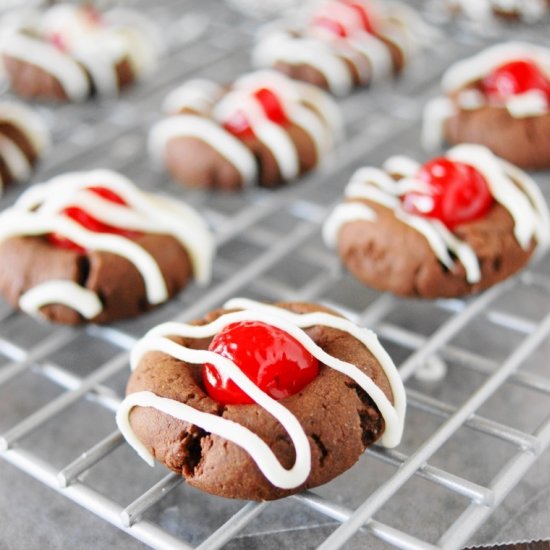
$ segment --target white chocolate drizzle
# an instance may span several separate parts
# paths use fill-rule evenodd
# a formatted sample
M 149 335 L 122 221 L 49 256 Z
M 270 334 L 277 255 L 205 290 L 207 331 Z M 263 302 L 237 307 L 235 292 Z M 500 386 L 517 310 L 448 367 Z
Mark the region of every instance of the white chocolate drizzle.
M 0 241 L 19 236 L 59 234 L 87 250 L 109 252 L 124 257 L 134 265 L 143 278 L 148 302 L 155 305 L 168 299 L 168 293 L 162 272 L 152 255 L 131 239 L 117 234 L 97 233 L 87 229 L 62 213 L 68 206 L 79 207 L 101 222 L 125 230 L 149 233 L 172 235 L 189 254 L 195 277 L 199 284 L 208 284 L 210 277 L 211 262 L 214 252 L 213 239 L 201 217 L 187 205 L 174 200 L 141 191 L 122 175 L 108 170 L 95 170 L 88 172 L 70 173 L 54 178 L 47 183 L 36 185 L 23 194 L 15 204 L 0 215 Z M 104 187 L 114 192 L 125 201 L 126 205 L 116 204 L 87 189 L 96 186 Z M 79 294 L 66 292 L 64 303 L 80 311 Z M 31 305 L 44 298 L 44 291 L 37 291 L 27 299 Z M 90 304 L 86 311 L 93 309 Z
M 478 259 L 470 246 L 456 237 L 443 223 L 436 219 L 427 218 L 405 212 L 399 198 L 409 190 L 423 191 L 427 184 L 414 178 L 419 165 L 415 161 L 402 157 L 392 157 L 385 162 L 384 170 L 373 168 L 363 168 L 357 171 L 346 188 L 345 195 L 349 202 L 338 205 L 325 222 L 323 234 L 326 245 L 336 247 L 339 232 L 344 225 L 359 220 L 376 223 L 376 213 L 371 207 L 358 201 L 365 200 L 374 202 L 393 211 L 396 218 L 418 231 L 425 237 L 439 261 L 449 269 L 453 268 L 454 263 L 451 253 L 463 264 L 469 284 L 475 284 L 481 280 L 481 272 Z M 539 248 L 545 249 L 550 237 L 550 225 L 548 209 L 540 191 L 528 175 L 497 157 L 482 145 L 458 145 L 447 152 L 446 157 L 456 162 L 462 162 L 475 168 L 485 179 L 492 195 L 510 214 L 514 221 L 514 235 L 519 245 L 527 250 L 535 239 Z M 404 177 L 396 182 L 390 174 Z
M 283 489 L 291 489 L 305 482 L 311 471 L 311 449 L 306 433 L 295 416 L 279 402 L 267 395 L 246 376 L 234 362 L 214 352 L 188 348 L 175 343 L 167 337 L 203 338 L 212 337 L 231 323 L 253 320 L 263 322 L 287 332 L 323 364 L 352 378 L 371 398 L 377 406 L 385 422 L 385 429 L 381 439 L 383 445 L 393 447 L 399 444 L 402 435 L 406 405 L 406 398 L 402 382 L 393 362 L 372 331 L 358 327 L 346 319 L 322 312 L 296 314 L 282 308 L 266 305 L 248 299 L 233 299 L 225 304 L 224 308 L 241 310 L 223 315 L 211 323 L 201 326 L 176 323 L 165 323 L 154 328 L 133 348 L 131 355 L 131 365 L 134 370 L 144 355 L 151 351 L 161 351 L 181 361 L 194 364 L 212 363 L 220 374 L 230 379 L 260 406 L 276 418 L 288 433 L 295 447 L 296 457 L 294 465 L 289 469 L 284 469 L 266 443 L 251 431 L 234 422 L 212 414 L 202 412 L 176 400 L 164 398 L 147 391 L 129 394 L 120 405 L 116 417 L 118 427 L 127 441 L 148 464 L 153 465 L 153 456 L 133 432 L 129 417 L 134 406 L 152 407 L 173 417 L 195 425 L 209 433 L 215 434 L 241 447 L 249 454 L 263 474 L 272 484 Z M 374 356 L 382 368 L 390 384 L 393 396 L 393 404 L 371 378 L 354 365 L 327 354 L 302 330 L 316 325 L 330 327 L 345 332 L 360 341 Z
M 208 117 L 214 105 L 223 95 L 223 89 L 218 85 L 211 81 L 203 79 L 192 79 L 170 92 L 163 102 L 163 111 L 167 114 L 177 114 L 186 107 Z
M 12 126 L 21 133 L 23 137 L 28 143 L 32 151 L 32 158 L 28 157 L 17 142 L 0 130 L 0 157 L 4 162 L 12 179 L 16 181 L 26 180 L 30 175 L 34 158 L 40 156 L 49 145 L 50 141 L 49 132 L 40 118 L 34 111 L 22 104 L 11 101 L 1 101 L 0 106 L 0 122 Z M 0 181 L 0 193 L 2 189 L 2 181 Z
M 40 314 L 40 309 L 46 305 L 57 304 L 65 305 L 75 310 L 86 319 L 91 319 L 100 314 L 103 308 L 102 304 L 97 294 L 90 290 L 82 287 L 73 281 L 63 280 L 50 280 L 32 287 L 20 297 L 19 305 L 22 310 L 31 315 L 36 316 Z
M 158 122 L 152 129 L 149 135 L 148 145 L 151 156 L 159 164 L 164 163 L 166 147 L 170 140 L 182 137 L 194 137 L 207 143 L 235 167 L 240 174 L 244 184 L 251 184 L 257 176 L 257 169 L 254 157 L 251 152 L 243 143 L 212 120 L 194 115 L 184 114 L 169 117 Z
M 335 95 L 342 96 L 349 94 L 354 86 L 352 76 L 345 62 L 334 49 L 324 42 L 318 39 L 303 37 L 294 37 L 288 33 L 278 30 L 277 33 L 266 37 L 258 43 L 253 52 L 253 63 L 258 67 L 272 67 L 278 62 L 284 62 L 293 65 L 308 65 L 316 69 L 324 78 L 330 91 Z

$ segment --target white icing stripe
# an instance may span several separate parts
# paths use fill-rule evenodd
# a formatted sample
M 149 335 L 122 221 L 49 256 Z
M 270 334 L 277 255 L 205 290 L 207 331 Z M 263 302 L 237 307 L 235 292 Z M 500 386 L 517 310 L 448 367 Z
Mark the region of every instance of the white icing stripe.
M 541 90 L 530 90 L 530 91 L 513 96 L 506 101 L 506 107 L 511 116 L 515 118 L 523 118 L 542 115 L 549 111 L 549 103 L 546 94 Z
M 101 313 L 103 306 L 97 295 L 93 291 L 83 288 L 73 281 L 61 280 L 51 280 L 40 284 L 30 289 L 20 297 L 19 305 L 22 310 L 31 315 L 38 315 L 41 307 L 53 304 L 58 304 L 65 305 L 73 309 L 82 315 L 85 319 L 92 319 Z
M 128 52 L 134 73 L 139 78 L 152 72 L 160 54 L 164 53 L 166 46 L 166 41 L 157 25 L 146 16 L 134 10 L 121 7 L 113 7 L 104 14 L 104 19 L 118 35 L 123 35 L 126 40 Z
M 188 81 L 181 86 L 171 91 L 165 99 L 163 103 L 163 111 L 168 114 L 175 114 L 186 107 L 191 108 L 202 114 L 208 114 L 215 102 L 219 100 L 223 93 L 223 88 L 212 81 L 200 79 L 194 79 Z
M 461 109 L 468 110 L 474 110 L 478 109 L 482 107 L 486 104 L 486 97 L 480 90 L 476 89 L 464 89 L 459 93 L 458 98 L 458 102 Z
M 244 299 L 230 300 L 224 307 L 245 310 L 225 314 L 209 324 L 203 326 L 167 323 L 154 328 L 133 348 L 131 355 L 131 363 L 133 370 L 145 354 L 154 350 L 162 351 L 184 362 L 195 364 L 209 363 L 214 365 L 223 377 L 230 378 L 258 404 L 278 420 L 292 439 L 296 453 L 295 463 L 289 471 L 283 468 L 267 445 L 254 434 L 245 428 L 215 415 L 200 412 L 180 402 L 159 397 L 146 391 L 128 395 L 117 412 L 117 425 L 128 442 L 149 464 L 153 464 L 153 459 L 148 450 L 137 438 L 130 425 L 129 416 L 132 408 L 137 405 L 154 407 L 174 417 L 196 425 L 233 442 L 249 453 L 267 479 L 276 486 L 283 488 L 293 488 L 304 482 L 309 475 L 311 467 L 311 450 L 305 433 L 295 416 L 282 405 L 263 392 L 231 361 L 213 352 L 186 348 L 168 339 L 167 336 L 183 336 L 189 338 L 200 338 L 211 337 L 231 323 L 250 320 L 261 321 L 285 331 L 297 340 L 322 363 L 350 377 L 367 392 L 376 404 L 385 421 L 385 429 L 381 442 L 388 447 L 398 445 L 402 434 L 406 405 L 405 391 L 395 366 L 372 332 L 360 328 L 346 320 L 327 313 L 295 314 L 273 306 L 268 306 Z M 394 406 L 379 387 L 362 371 L 353 365 L 329 355 L 313 342 L 302 329 L 317 325 L 331 327 L 348 333 L 365 345 L 378 361 L 386 374 L 393 394 Z
M 74 101 L 84 100 L 90 94 L 90 88 L 88 78 L 84 70 L 70 57 L 46 42 L 32 38 L 15 31 L 4 38 L 0 45 L 0 51 L 4 54 L 26 62 L 41 68 L 52 75 L 57 79 L 69 98 Z
M 149 136 L 149 150 L 154 159 L 159 163 L 163 160 L 167 143 L 172 139 L 185 136 L 194 137 L 204 141 L 213 147 L 239 171 L 245 184 L 253 182 L 257 175 L 257 169 L 254 157 L 248 148 L 236 138 L 213 121 L 195 115 L 177 115 L 165 119 L 156 124 L 152 129 Z
M 519 244 L 525 249 L 529 248 L 532 239 L 535 235 L 537 213 L 526 196 L 513 182 L 506 173 L 500 160 L 490 152 L 487 148 L 468 144 L 461 144 L 448 151 L 446 156 L 450 159 L 470 165 L 483 175 L 495 200 L 501 204 L 510 214 L 514 220 L 514 234 Z
M 133 264 L 143 277 L 148 301 L 152 304 L 158 304 L 168 299 L 168 293 L 164 279 L 159 267 L 152 256 L 144 249 L 127 238 L 112 234 L 100 234 L 85 229 L 77 223 L 68 218 L 59 216 L 37 216 L 32 213 L 23 212 L 15 208 L 9 208 L 2 215 L 0 230 L 0 241 L 19 236 L 28 236 L 43 235 L 51 233 L 59 233 L 85 249 L 109 252 L 126 258 Z
M 379 39 L 368 33 L 362 33 L 356 37 L 353 37 L 348 40 L 349 44 L 368 58 L 371 65 L 372 73 L 372 81 L 378 81 L 392 74 L 393 68 L 393 61 L 388 47 Z
M 20 103 L 9 101 L 0 101 L 0 121 L 5 121 L 17 127 L 25 136 L 28 139 L 37 155 L 39 154 L 50 145 L 50 134 L 45 124 L 35 111 Z
M 341 111 L 338 106 L 326 92 L 316 87 L 296 80 L 293 84 L 298 91 L 302 103 L 309 106 L 322 116 L 322 119 L 332 133 L 334 142 L 340 141 L 344 136 L 344 125 Z
M 117 60 L 110 58 L 105 50 L 101 49 L 91 49 L 87 50 L 83 49 L 73 52 L 73 57 L 83 65 L 89 73 L 91 78 L 98 93 L 105 96 L 116 96 L 119 91 L 118 77 L 116 70 Z
M 366 205 L 358 202 L 350 202 L 338 205 L 324 223 L 322 230 L 323 237 L 326 244 L 332 248 L 337 247 L 337 239 L 340 229 L 347 224 L 356 221 L 364 220 L 370 222 L 376 222 L 376 213 Z
M 295 144 L 288 133 L 284 128 L 268 119 L 265 115 L 261 105 L 256 98 L 244 91 L 234 90 L 225 95 L 219 103 L 214 107 L 214 115 L 217 120 L 223 123 L 230 119 L 236 112 L 242 112 L 246 118 L 250 127 L 256 136 L 273 154 L 280 172 L 284 180 L 293 180 L 299 173 L 299 159 Z
M 456 113 L 456 109 L 450 99 L 445 97 L 439 97 L 431 100 L 426 104 L 423 115 L 422 135 L 421 139 L 424 150 L 433 151 L 441 147 L 445 139 L 445 122 Z
M 288 470 L 283 468 L 267 444 L 258 436 L 251 431 L 237 423 L 212 414 L 202 412 L 175 400 L 160 397 L 150 392 L 143 391 L 130 394 L 124 399 L 117 411 L 116 420 L 118 428 L 127 441 L 149 465 L 154 466 L 154 460 L 147 449 L 136 437 L 129 422 L 129 414 L 134 406 L 150 407 L 183 421 L 196 425 L 209 433 L 215 434 L 243 448 L 253 459 L 266 478 L 274 485 L 284 489 L 290 489 L 299 485 L 307 479 L 311 466 L 311 456 L 309 448 L 309 443 L 299 424 L 294 431 L 289 433 L 296 450 L 296 458 L 294 466 Z M 287 424 L 297 419 L 290 414 Z M 221 368 L 219 363 L 216 368 Z
M 184 203 L 167 198 L 146 193 L 136 188 L 131 181 L 119 174 L 108 170 L 95 170 L 90 172 L 70 173 L 54 178 L 46 184 L 35 185 L 20 197 L 14 207 L 28 211 L 37 209 L 41 213 L 51 216 L 55 215 L 68 205 L 79 205 L 98 219 L 112 226 L 151 233 L 170 234 L 179 241 L 189 254 L 197 283 L 204 285 L 210 281 L 212 258 L 214 254 L 214 244 L 206 224 L 197 212 Z M 99 181 L 101 185 L 116 192 L 129 206 L 125 207 L 101 198 L 96 194 L 85 190 L 86 187 L 97 186 Z
M 11 176 L 17 181 L 27 180 L 31 172 L 31 163 L 18 146 L 10 139 L 0 134 L 0 156 L 5 162 Z
M 507 161 L 500 159 L 501 164 L 506 172 L 522 190 L 529 199 L 536 212 L 535 219 L 535 236 L 538 243 L 539 252 L 543 252 L 547 248 L 550 243 L 550 214 L 544 197 L 540 189 L 536 183 L 529 175 Z
M 413 177 L 421 167 L 420 163 L 408 157 L 402 156 L 392 156 L 385 161 L 383 165 L 384 170 L 389 174 L 405 177 Z
M 336 95 L 342 96 L 350 93 L 353 87 L 353 81 L 352 76 L 344 60 L 337 55 L 329 46 L 321 41 L 310 38 L 295 38 L 284 32 L 278 31 L 277 33 L 266 37 L 253 50 L 253 63 L 259 67 L 270 67 L 279 62 L 283 62 L 293 65 L 310 65 L 322 74 L 326 81 L 330 91 Z

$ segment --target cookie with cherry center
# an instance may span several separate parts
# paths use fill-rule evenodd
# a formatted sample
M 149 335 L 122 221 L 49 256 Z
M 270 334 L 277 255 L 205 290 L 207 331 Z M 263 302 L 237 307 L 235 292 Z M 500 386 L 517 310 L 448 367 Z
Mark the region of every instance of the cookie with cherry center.
M 185 203 L 139 190 L 132 182 L 120 174 L 105 169 L 66 174 L 30 188 L 9 208 L 0 214 L 0 294 L 12 305 L 32 315 L 67 325 L 86 322 L 105 323 L 136 316 L 172 298 L 194 278 L 200 284 L 208 284 L 214 250 L 213 239 L 203 219 Z
M 3 100 L 0 104 L 0 195 L 5 188 L 13 183 L 22 182 L 28 180 L 36 163 L 50 145 L 50 132 L 40 115 L 34 110 L 19 102 Z
M 487 146 L 497 155 L 523 168 L 532 169 L 542 169 L 550 167 L 550 49 L 526 43 L 512 42 L 493 46 L 470 58 L 461 61 L 450 67 L 443 77 L 442 86 L 445 96 L 431 100 L 424 110 L 423 139 L 425 147 L 432 150 L 445 143 L 477 143 Z
M 511 22 L 517 22 L 532 23 L 537 22 L 545 18 L 550 11 L 550 0 L 509 0 L 504 2 L 501 0 L 446 0 L 450 10 L 457 14 L 462 14 L 476 21 L 505 20 Z
M 157 29 L 146 19 L 138 13 L 127 9 L 118 8 L 102 13 L 90 4 L 82 5 L 60 3 L 44 9 L 14 11 L 0 20 L 0 58 L 13 90 L 23 97 L 45 101 L 67 102 L 85 100 L 92 96 L 116 96 L 120 90 L 152 72 L 162 45 Z
M 325 0 L 291 20 L 283 20 L 267 26 L 260 30 L 253 54 L 253 61 L 256 66 L 274 68 L 293 78 L 305 81 L 327 90 L 336 95 L 347 95 L 356 87 L 366 86 L 375 81 L 390 78 L 400 73 L 408 63 L 411 56 L 435 31 L 424 23 L 414 11 L 403 4 L 358 0 Z
M 290 79 L 274 71 L 259 71 L 244 75 L 227 88 L 207 80 L 190 80 L 170 93 L 164 103 L 164 109 L 168 116 L 156 124 L 150 132 L 149 147 L 152 157 L 161 165 L 166 167 L 174 179 L 187 186 L 228 190 L 235 190 L 251 185 L 270 187 L 280 186 L 315 168 L 332 149 L 343 131 L 339 108 L 327 94 L 313 86 Z
M 550 237 L 550 225 L 548 208 L 537 185 L 525 172 L 496 156 L 487 147 L 471 144 L 462 144 L 451 149 L 444 155 L 422 165 L 408 157 L 398 156 L 389 158 L 381 168 L 365 167 L 355 173 L 345 191 L 345 200 L 334 209 L 323 227 L 325 243 L 337 249 L 343 264 L 359 281 L 374 288 L 403 296 L 427 298 L 456 297 L 481 291 L 509 277 L 525 266 L 535 251 L 545 251 Z
M 402 435 L 406 404 L 404 388 L 394 364 L 373 333 L 321 305 L 294 302 L 269 305 L 238 297 L 193 323 L 165 323 L 154 328 L 137 343 L 131 354 L 131 373 L 125 397 L 117 412 L 117 424 L 127 441 L 151 467 L 157 459 L 198 489 L 223 497 L 256 500 L 273 500 L 326 483 L 353 466 L 368 446 L 377 441 L 388 448 L 398 445 Z

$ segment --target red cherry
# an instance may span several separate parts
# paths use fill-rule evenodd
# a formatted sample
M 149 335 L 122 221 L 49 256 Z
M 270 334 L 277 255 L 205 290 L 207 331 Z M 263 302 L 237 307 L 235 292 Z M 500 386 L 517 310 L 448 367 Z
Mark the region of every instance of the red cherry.
M 275 399 L 282 399 L 300 391 L 318 375 L 319 361 L 305 349 L 296 339 L 280 329 L 258 321 L 244 321 L 227 325 L 210 343 L 209 350 L 219 354 L 234 361 L 247 377 L 253 381 L 259 388 Z M 213 365 L 206 363 L 202 371 L 204 384 L 209 395 L 221 404 L 250 404 L 255 402 L 231 380 L 224 380 Z
M 317 16 L 312 19 L 311 24 L 312 26 L 321 28 L 337 36 L 344 38 L 348 36 L 348 31 L 346 27 L 340 23 L 328 17 L 321 16 Z
M 369 13 L 366 5 L 359 1 L 349 0 L 339 0 L 343 3 L 354 10 L 355 10 L 361 21 L 361 25 L 364 31 L 373 35 L 374 31 L 374 27 L 372 17 Z
M 61 212 L 65 215 L 77 222 L 82 226 L 94 232 L 103 233 L 111 233 L 131 238 L 137 237 L 140 233 L 123 229 L 106 224 L 98 220 L 79 207 L 67 207 Z M 81 253 L 85 252 L 85 249 L 60 234 L 55 233 L 47 235 L 50 243 L 56 246 L 72 250 Z M 123 205 L 127 204 L 120 196 L 108 188 L 100 187 L 89 187 L 87 189 L 111 202 Z
M 62 33 L 56 32 L 57 33 L 53 33 L 50 37 L 50 40 L 51 44 L 55 46 L 58 49 L 62 51 L 66 51 L 67 50 L 67 46 L 64 38 Z
M 288 123 L 288 118 L 282 104 L 276 94 L 267 88 L 260 88 L 253 94 L 260 103 L 268 119 L 279 125 L 283 125 Z
M 244 113 L 239 110 L 234 113 L 232 117 L 223 123 L 223 127 L 232 134 L 238 138 L 242 140 L 253 139 L 255 135 Z
M 267 88 L 260 88 L 253 93 L 254 97 L 258 100 L 267 118 L 271 121 L 279 125 L 283 125 L 288 123 L 288 118 L 281 103 L 276 94 Z M 234 115 L 227 121 L 223 123 L 224 128 L 237 137 L 241 139 L 249 139 L 254 137 L 255 135 L 245 114 L 241 111 L 236 111 Z
M 484 78 L 482 83 L 485 93 L 491 98 L 502 101 L 514 96 L 533 90 L 539 90 L 545 93 L 550 102 L 550 80 L 544 76 L 540 69 L 533 61 L 527 60 L 515 60 L 502 65 L 494 70 Z
M 485 178 L 475 169 L 471 166 L 460 162 L 454 162 L 444 157 L 439 157 L 423 165 L 416 177 L 429 186 L 429 192 L 423 193 L 417 191 L 406 193 L 403 198 L 403 206 L 406 211 L 416 215 L 439 219 L 450 229 L 462 223 L 471 221 L 483 217 L 491 207 L 494 201 Z

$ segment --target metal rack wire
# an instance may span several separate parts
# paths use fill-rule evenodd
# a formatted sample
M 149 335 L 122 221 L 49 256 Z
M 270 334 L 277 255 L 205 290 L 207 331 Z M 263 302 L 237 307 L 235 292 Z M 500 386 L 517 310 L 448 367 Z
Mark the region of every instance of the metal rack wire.
M 325 248 L 319 237 L 320 226 L 354 169 L 364 163 L 378 164 L 394 152 L 423 157 L 418 144 L 419 116 L 425 100 L 436 93 L 438 78 L 450 61 L 477 50 L 496 38 L 457 33 L 447 35 L 419 57 L 403 80 L 352 96 L 341 103 L 349 130 L 347 141 L 319 171 L 297 184 L 277 191 L 254 190 L 238 195 L 216 195 L 180 190 L 163 174 L 154 172 L 143 152 L 147 128 L 157 116 L 161 99 L 171 85 L 196 74 L 228 80 L 248 67 L 246 47 L 257 25 L 220 4 L 164 1 L 144 6 L 172 39 L 158 77 L 127 93 L 119 102 L 43 109 L 54 130 L 57 146 L 34 179 L 41 180 L 60 172 L 103 165 L 122 171 L 142 186 L 178 196 L 201 208 L 214 229 L 219 249 L 212 286 L 205 291 L 192 286 L 171 303 L 146 316 L 109 327 L 72 328 L 49 326 L 0 305 L 0 457 L 137 539 L 157 549 L 288 547 L 352 548 L 453 549 L 465 545 L 550 445 L 550 378 L 544 368 L 550 344 L 550 257 L 546 255 L 517 277 L 471 299 L 424 302 L 404 300 L 365 289 L 342 272 L 335 254 Z M 236 294 L 267 300 L 316 300 L 343 311 L 355 321 L 376 330 L 395 359 L 407 387 L 409 410 L 405 440 L 396 451 L 372 447 L 352 470 L 326 486 L 276 503 L 231 502 L 197 493 L 160 467 L 150 469 L 130 451 L 115 428 L 113 414 L 122 396 L 128 372 L 128 350 L 139 336 L 161 320 L 196 318 Z M 417 374 L 433 364 L 448 371 L 443 380 L 427 381 Z M 550 176 L 539 177 L 547 199 L 550 195 Z M 11 203 L 19 190 L 12 190 L 2 200 L 3 206 Z

